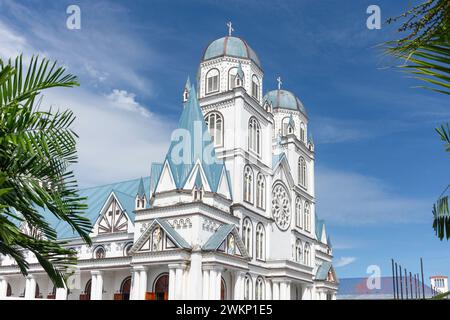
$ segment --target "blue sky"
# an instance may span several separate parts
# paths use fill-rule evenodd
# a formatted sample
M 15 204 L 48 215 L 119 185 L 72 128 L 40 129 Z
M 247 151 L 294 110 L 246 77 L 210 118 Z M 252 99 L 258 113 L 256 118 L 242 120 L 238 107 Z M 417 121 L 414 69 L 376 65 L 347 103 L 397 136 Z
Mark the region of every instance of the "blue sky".
M 59 61 L 80 77 L 81 88 L 61 91 L 56 89 L 45 97 L 44 103 L 73 109 L 78 117 L 80 163 L 77 172 L 81 185 L 85 186 L 148 175 L 150 162 L 160 160 L 167 148 L 170 134 L 181 112 L 181 93 L 187 76 L 195 77 L 201 54 L 210 42 L 226 34 L 226 22 L 232 20 L 236 35 L 244 38 L 258 54 L 265 72 L 264 91 L 275 88 L 278 74 L 283 78 L 283 87 L 296 93 L 306 106 L 316 146 L 317 213 L 325 219 L 334 247 L 338 277 L 365 276 L 368 265 L 377 264 L 386 276 L 390 273 L 390 258 L 394 257 L 412 271 L 419 272 L 419 256 L 424 257 L 426 274 L 450 274 L 450 243 L 437 240 L 432 229 L 431 205 L 449 182 L 449 160 L 433 128 L 450 120 L 448 97 L 412 87 L 418 83 L 391 67 L 394 62 L 383 55 L 377 45 L 386 40 L 398 38 L 394 27 L 383 24 L 381 30 L 366 29 L 366 8 L 372 3 L 380 6 L 383 21 L 404 11 L 407 2 L 393 1 L 145 1 L 16 1 L 0 0 L 0 57 L 11 57 L 22 51 L 27 56 L 37 53 Z M 66 9 L 72 3 L 81 7 L 81 30 L 68 30 L 65 26 L 67 16 Z

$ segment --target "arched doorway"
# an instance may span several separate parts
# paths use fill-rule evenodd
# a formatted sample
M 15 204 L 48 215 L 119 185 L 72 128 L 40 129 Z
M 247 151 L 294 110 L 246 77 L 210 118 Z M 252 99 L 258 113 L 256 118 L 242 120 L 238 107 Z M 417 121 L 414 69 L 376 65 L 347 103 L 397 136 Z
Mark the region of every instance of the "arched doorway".
M 35 294 L 35 298 L 42 298 L 41 294 L 40 296 L 40 291 L 38 283 L 36 283 Z
M 81 294 L 80 295 L 80 300 L 90 300 L 91 298 L 91 289 L 92 281 L 90 278 L 86 283 L 84 292 Z
M 167 274 L 161 274 L 156 280 L 154 286 L 155 299 L 158 300 L 167 300 L 168 298 L 169 279 L 169 275 Z
M 224 279 L 222 276 L 221 281 L 221 287 L 220 296 L 221 300 L 226 300 L 227 297 L 226 292 L 226 284 Z
M 122 296 L 122 300 L 128 300 L 130 299 L 131 283 L 131 276 L 128 276 L 123 280 L 120 288 L 120 292 Z
M 8 282 L 7 287 L 7 291 L 6 295 L 7 297 L 12 296 L 12 289 L 10 284 Z

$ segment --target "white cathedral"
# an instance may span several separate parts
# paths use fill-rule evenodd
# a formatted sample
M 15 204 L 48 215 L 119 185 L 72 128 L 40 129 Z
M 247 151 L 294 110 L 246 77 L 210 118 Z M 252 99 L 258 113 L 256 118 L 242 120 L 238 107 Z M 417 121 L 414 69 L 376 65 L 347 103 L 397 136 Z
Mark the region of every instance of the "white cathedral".
M 9 256 L 0 256 L 0 299 L 138 300 L 192 299 L 197 300 L 268 299 L 283 300 L 336 299 L 338 281 L 332 263 L 332 248 L 324 223 L 315 213 L 314 144 L 308 137 L 308 117 L 304 106 L 295 94 L 282 88 L 278 77 L 278 88 L 263 95 L 263 69 L 258 57 L 244 39 L 232 36 L 230 24 L 229 35 L 216 40 L 208 45 L 201 59 L 195 86 L 188 80 L 183 95 L 182 112 L 177 130 L 173 133 L 168 152 L 162 163 L 152 163 L 149 176 L 80 190 L 80 195 L 88 197 L 86 214 L 92 222 L 92 246 L 87 246 L 66 224 L 60 224 L 48 213 L 44 212 L 57 231 L 59 239 L 66 240 L 77 254 L 78 262 L 67 281 L 67 288 L 55 288 L 32 254 L 28 254 L 29 274 L 25 278 Z

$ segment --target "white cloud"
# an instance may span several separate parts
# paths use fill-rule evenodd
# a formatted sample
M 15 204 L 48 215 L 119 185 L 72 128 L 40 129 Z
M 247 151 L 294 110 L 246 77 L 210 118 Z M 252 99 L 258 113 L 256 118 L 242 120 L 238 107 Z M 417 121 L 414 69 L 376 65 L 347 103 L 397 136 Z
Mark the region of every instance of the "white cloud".
M 415 197 L 410 197 L 397 194 L 388 187 L 382 180 L 372 177 L 352 172 L 339 171 L 323 167 L 319 167 L 316 172 L 317 200 L 317 212 L 321 218 L 325 218 L 329 222 L 340 225 L 382 224 L 391 223 L 401 223 L 422 222 L 429 218 L 431 199 L 422 199 Z
M 65 108 L 71 108 L 77 117 L 74 126 L 75 131 L 79 136 L 77 148 L 78 150 L 79 160 L 75 171 L 81 186 L 87 186 L 129 179 L 149 175 L 151 162 L 163 160 L 169 145 L 171 132 L 175 124 L 154 115 L 143 117 L 141 113 L 129 111 L 115 107 L 116 102 L 109 99 L 105 96 L 96 95 L 80 88 L 58 89 L 46 92 L 42 104 L 42 108 L 50 106 Z
M 356 261 L 358 259 L 355 257 L 341 257 L 337 259 L 336 259 L 334 263 L 334 266 L 337 268 L 346 266 Z
M 133 112 L 137 112 L 146 117 L 150 117 L 150 112 L 146 108 L 142 106 L 135 100 L 136 96 L 134 93 L 129 93 L 125 90 L 114 89 L 110 94 L 106 96 L 109 101 L 111 101 L 111 105 L 117 108 Z

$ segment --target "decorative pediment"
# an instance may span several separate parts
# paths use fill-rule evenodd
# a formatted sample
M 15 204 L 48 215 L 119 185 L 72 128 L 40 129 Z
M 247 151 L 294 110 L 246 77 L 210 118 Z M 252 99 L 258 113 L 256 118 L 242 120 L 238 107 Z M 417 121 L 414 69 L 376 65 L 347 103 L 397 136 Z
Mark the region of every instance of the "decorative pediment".
M 274 180 L 280 180 L 284 182 L 291 188 L 295 185 L 294 179 L 293 179 L 288 161 L 285 155 L 283 154 L 275 165 L 274 169 Z
M 132 211 L 134 208 L 134 197 L 118 192 L 113 191 L 110 194 L 104 204 L 100 212 L 100 215 L 94 225 L 94 230 L 96 230 L 99 235 L 102 234 L 122 232 L 127 232 L 130 219 L 126 211 Z
M 204 171 L 201 165 L 200 161 L 197 160 L 197 162 L 193 169 L 190 173 L 183 188 L 184 189 L 190 190 L 194 188 L 194 186 L 201 186 L 204 191 L 211 191 L 211 187 L 210 187 Z
M 222 252 L 226 254 L 238 256 L 249 260 L 249 256 L 247 252 L 244 244 L 240 236 L 236 226 L 233 224 L 227 224 L 219 227 L 211 236 L 205 244 L 203 245 L 202 250 L 207 251 L 215 251 Z
M 155 219 L 147 228 L 141 235 L 131 249 L 132 253 L 140 252 L 161 251 L 177 249 L 177 248 L 190 250 L 191 246 L 171 227 L 169 223 L 164 220 L 159 219 Z
M 176 189 L 176 186 L 174 178 L 169 165 L 168 161 L 165 161 L 163 168 L 158 180 L 155 190 L 156 193 L 160 192 L 173 190 Z

